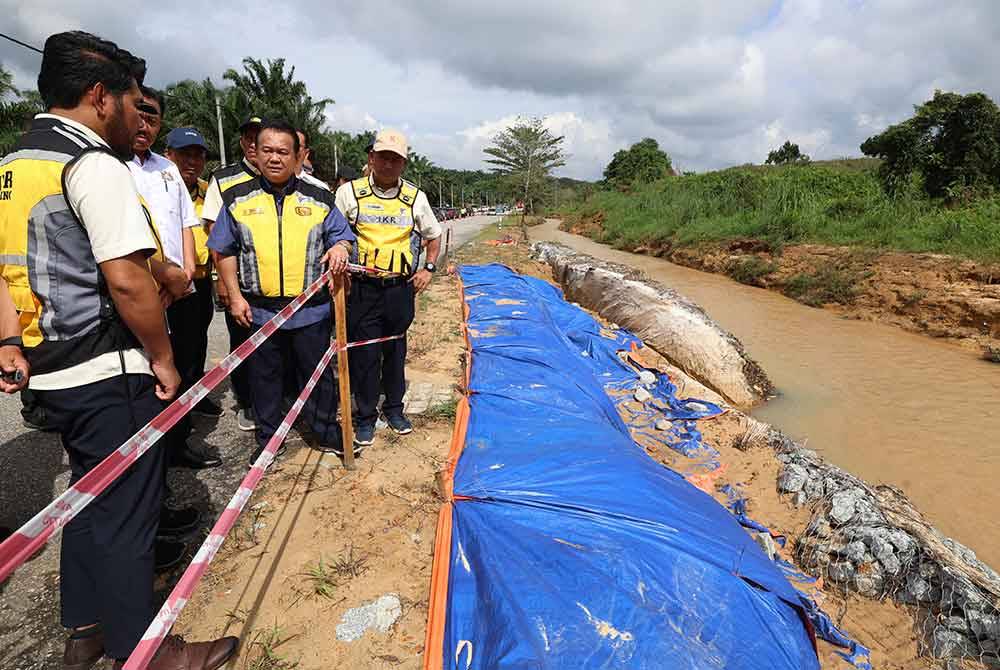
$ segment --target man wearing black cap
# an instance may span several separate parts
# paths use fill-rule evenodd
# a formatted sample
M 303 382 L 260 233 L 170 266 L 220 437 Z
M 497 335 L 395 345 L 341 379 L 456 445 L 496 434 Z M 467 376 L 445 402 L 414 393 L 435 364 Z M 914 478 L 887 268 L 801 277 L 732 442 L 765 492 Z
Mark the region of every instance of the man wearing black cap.
M 223 204 L 222 194 L 234 186 L 254 179 L 260 174 L 256 164 L 256 154 L 255 145 L 257 133 L 262 124 L 261 117 L 251 115 L 240 127 L 240 146 L 244 155 L 240 161 L 218 169 L 212 176 L 207 189 L 201 213 L 202 220 L 210 234 L 211 228 L 218 216 Z M 248 366 L 237 367 L 229 376 L 238 405 L 237 422 L 239 430 L 252 431 L 256 430 L 248 373 Z M 220 300 L 227 308 L 225 317 L 230 343 L 230 353 L 250 337 L 251 330 L 237 322 L 228 310 L 229 299 L 226 284 L 215 276 L 216 292 Z M 218 256 L 213 252 L 213 261 L 218 268 Z
M 193 282 L 195 289 L 193 298 L 191 338 L 191 377 L 196 380 L 204 376 L 208 342 L 208 329 L 214 314 L 214 308 L 212 296 L 211 259 L 206 245 L 208 233 L 200 218 L 208 183 L 201 178 L 207 159 L 207 146 L 203 137 L 194 127 L 180 127 L 171 131 L 166 138 L 166 155 L 177 167 L 184 184 L 190 196 L 199 225 L 190 228 L 193 240 L 194 254 Z M 211 416 L 222 415 L 222 408 L 207 396 L 196 406 L 195 411 Z

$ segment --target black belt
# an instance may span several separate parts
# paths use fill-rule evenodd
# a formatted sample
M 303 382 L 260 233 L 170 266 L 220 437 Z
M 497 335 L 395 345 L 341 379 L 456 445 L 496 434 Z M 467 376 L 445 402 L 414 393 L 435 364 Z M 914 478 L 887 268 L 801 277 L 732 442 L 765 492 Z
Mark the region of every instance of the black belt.
M 296 297 L 271 297 L 243 294 L 243 296 L 252 307 L 274 311 L 279 311 L 293 301 Z M 329 294 L 325 289 L 321 291 L 309 298 L 303 306 L 307 307 L 323 305 L 328 303 L 330 299 Z
M 361 283 L 374 285 L 384 288 L 399 286 L 407 282 L 408 278 L 404 276 L 382 277 L 367 275 L 358 275 L 352 279 Z

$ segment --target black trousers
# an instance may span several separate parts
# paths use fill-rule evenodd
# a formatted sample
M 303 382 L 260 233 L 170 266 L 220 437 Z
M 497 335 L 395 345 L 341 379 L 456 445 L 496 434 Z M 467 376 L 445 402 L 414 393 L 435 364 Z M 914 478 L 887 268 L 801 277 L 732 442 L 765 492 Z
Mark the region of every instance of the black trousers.
M 230 373 L 230 380 L 239 408 L 249 408 L 253 407 L 248 367 L 249 361 L 246 361 Z M 248 339 L 253 331 L 249 328 L 244 327 L 237 323 L 227 309 L 225 313 L 225 319 L 229 337 L 229 349 L 230 353 Z
M 405 385 L 406 336 L 401 339 L 350 349 L 351 386 L 357 408 L 357 425 L 374 424 L 378 415 L 378 400 L 381 392 L 386 396 L 381 409 L 385 415 L 402 413 Z M 353 281 L 348 303 L 348 335 L 350 342 L 405 333 L 414 319 L 414 295 L 412 283 L 407 283 L 387 287 L 375 282 L 363 280 Z
M 301 380 L 303 387 L 330 344 L 331 320 L 325 319 L 315 324 L 291 330 L 280 329 L 264 342 L 248 360 L 251 392 L 257 425 L 256 437 L 259 446 L 265 446 L 276 431 L 283 417 L 282 404 L 284 381 L 287 377 L 287 365 L 293 365 L 295 379 Z M 332 365 L 326 368 L 299 416 L 307 421 L 319 440 L 327 444 L 339 444 L 340 428 L 337 422 L 338 390 L 334 374 L 335 358 Z M 295 392 L 296 397 L 303 389 L 299 388 Z
M 192 359 L 191 376 L 192 374 L 191 385 L 204 375 L 208 344 L 208 331 L 215 312 L 212 288 L 212 281 L 210 276 L 193 280 L 196 292 L 193 298 L 196 302 L 197 308 L 193 311 L 196 325 L 193 333 L 194 343 L 194 354 Z
M 64 627 L 79 627 L 100 622 L 104 630 L 106 654 L 117 659 L 127 658 L 154 617 L 154 544 L 163 492 L 164 451 L 158 442 L 63 529 L 60 578 L 62 621 Z M 163 404 L 154 394 L 154 377 L 133 373 L 65 390 L 35 392 L 53 426 L 59 431 L 69 458 L 72 485 L 162 410 Z

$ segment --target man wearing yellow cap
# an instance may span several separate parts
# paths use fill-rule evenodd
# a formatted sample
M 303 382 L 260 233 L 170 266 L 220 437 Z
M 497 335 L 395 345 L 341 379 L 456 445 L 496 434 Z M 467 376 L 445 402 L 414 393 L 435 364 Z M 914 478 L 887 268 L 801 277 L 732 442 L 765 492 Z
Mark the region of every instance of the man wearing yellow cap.
M 405 333 L 414 318 L 414 297 L 429 285 L 435 271 L 442 231 L 425 194 L 413 184 L 400 178 L 407 161 L 408 145 L 405 136 L 397 130 L 387 129 L 378 133 L 369 155 L 370 174 L 340 186 L 336 192 L 336 205 L 351 224 L 357 238 L 351 260 L 376 270 L 381 274 L 360 276 L 354 281 L 348 304 L 349 340 L 362 340 Z M 351 383 L 357 407 L 355 422 L 355 451 L 372 444 L 379 410 L 377 406 L 380 392 L 386 397 L 380 410 L 390 428 L 399 435 L 412 432 L 412 425 L 404 415 L 406 336 L 398 340 L 352 349 L 350 359 Z M 426 263 L 418 264 L 423 241 L 427 243 Z

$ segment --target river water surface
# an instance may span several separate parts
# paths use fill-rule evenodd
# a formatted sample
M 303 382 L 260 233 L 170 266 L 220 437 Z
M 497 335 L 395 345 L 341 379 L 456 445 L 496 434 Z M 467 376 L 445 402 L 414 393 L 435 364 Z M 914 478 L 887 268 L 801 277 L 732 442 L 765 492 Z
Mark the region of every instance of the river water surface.
M 975 550 L 981 559 L 1000 570 L 1000 368 L 956 346 L 878 323 L 846 320 L 824 310 L 807 307 L 777 293 L 736 283 L 726 277 L 682 267 L 660 259 L 618 251 L 557 229 L 557 224 L 550 222 L 531 229 L 531 238 L 557 241 L 598 258 L 632 266 L 699 303 L 709 315 L 743 342 L 749 354 L 761 364 L 782 395 L 752 412 L 757 418 L 769 422 L 847 470 L 873 484 L 888 483 L 902 488 L 916 505 L 939 529 Z

